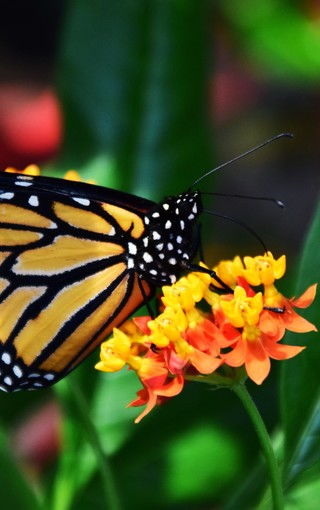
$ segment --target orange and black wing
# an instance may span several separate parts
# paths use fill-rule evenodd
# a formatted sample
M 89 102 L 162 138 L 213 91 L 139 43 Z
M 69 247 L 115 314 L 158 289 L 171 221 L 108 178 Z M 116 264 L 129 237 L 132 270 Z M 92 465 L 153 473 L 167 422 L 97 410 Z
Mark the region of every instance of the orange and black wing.
M 153 202 L 102 187 L 56 179 L 1 173 L 0 178 L 0 389 L 7 391 L 38 388 L 53 384 L 76 366 L 104 339 L 113 328 L 125 320 L 143 301 L 136 272 L 128 268 L 127 246 L 132 238 L 140 238 L 144 231 L 143 216 L 154 206 Z M 150 295 L 152 290 L 149 284 L 143 282 L 146 295 Z

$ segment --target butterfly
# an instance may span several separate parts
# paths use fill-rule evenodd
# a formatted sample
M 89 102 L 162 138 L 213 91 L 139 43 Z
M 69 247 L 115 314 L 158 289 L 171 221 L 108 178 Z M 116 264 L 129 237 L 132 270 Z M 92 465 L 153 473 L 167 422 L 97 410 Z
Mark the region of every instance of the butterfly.
M 90 184 L 47 177 L 41 177 L 0 172 L 0 389 L 9 392 L 25 389 L 36 389 L 52 385 L 76 367 L 117 326 L 152 296 L 156 287 L 175 282 L 182 269 L 189 266 L 197 247 L 197 219 L 202 210 L 201 195 L 196 191 L 189 191 L 157 203 L 122 192 Z
M 215 171 L 279 138 L 292 135 L 280 134 L 208 172 L 197 179 L 187 191 L 158 203 L 119 191 L 85 183 L 47 177 L 0 172 L 0 389 L 7 392 L 46 387 L 55 383 L 71 371 L 103 341 L 111 331 L 143 304 L 147 304 L 157 287 L 174 283 L 183 269 L 207 272 L 227 291 L 232 290 L 213 272 L 191 262 L 199 246 L 198 218 L 203 209 L 201 196 L 207 193 L 191 190 L 195 185 Z M 280 201 L 265 197 L 248 197 L 274 201 L 280 205 Z M 251 229 L 238 222 L 262 241 Z

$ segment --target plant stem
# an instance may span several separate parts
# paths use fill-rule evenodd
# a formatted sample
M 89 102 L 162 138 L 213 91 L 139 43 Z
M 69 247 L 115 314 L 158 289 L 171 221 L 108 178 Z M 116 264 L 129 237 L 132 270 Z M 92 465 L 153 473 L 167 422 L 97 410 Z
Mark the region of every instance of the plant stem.
M 74 398 L 74 403 L 77 409 L 83 428 L 86 438 L 92 449 L 98 463 L 102 480 L 105 497 L 106 508 L 109 510 L 121 510 L 120 500 L 116 488 L 116 486 L 112 470 L 108 457 L 104 452 L 99 436 L 95 427 L 90 418 L 90 412 L 88 404 L 79 386 L 71 384 L 69 386 Z
M 250 417 L 260 442 L 261 448 L 263 452 L 269 473 L 273 505 L 273 510 L 284 510 L 284 499 L 279 469 L 276 458 L 274 453 L 269 435 L 261 416 L 257 408 L 244 383 L 238 383 L 231 388 L 238 396 L 242 402 L 247 412 Z

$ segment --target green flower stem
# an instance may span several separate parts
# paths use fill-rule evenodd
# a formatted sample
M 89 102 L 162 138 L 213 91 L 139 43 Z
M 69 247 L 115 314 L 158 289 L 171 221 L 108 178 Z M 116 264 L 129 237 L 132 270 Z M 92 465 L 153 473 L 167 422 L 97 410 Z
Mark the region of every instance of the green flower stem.
M 265 459 L 269 473 L 273 505 L 273 510 L 284 510 L 284 499 L 279 468 L 277 462 L 271 443 L 270 438 L 264 423 L 260 414 L 244 383 L 239 383 L 232 386 L 231 389 L 237 394 L 251 419 L 253 425 L 258 436 Z
M 108 457 L 104 452 L 99 436 L 95 427 L 90 418 L 90 411 L 86 400 L 81 390 L 78 385 L 69 384 L 70 391 L 71 391 L 74 398 L 74 403 L 77 409 L 79 416 L 79 421 L 81 421 L 86 438 L 92 449 L 99 466 L 105 495 L 105 502 L 107 510 L 121 510 L 120 500 L 117 492 L 112 470 Z

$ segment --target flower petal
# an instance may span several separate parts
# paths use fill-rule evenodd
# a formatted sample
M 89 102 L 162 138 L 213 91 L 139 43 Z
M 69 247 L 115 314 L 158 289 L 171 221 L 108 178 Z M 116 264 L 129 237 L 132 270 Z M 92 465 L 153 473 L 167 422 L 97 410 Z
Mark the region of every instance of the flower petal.
M 210 374 L 216 370 L 223 362 L 222 359 L 213 357 L 211 354 L 207 354 L 199 350 L 195 349 L 190 358 L 191 363 L 196 369 L 200 374 Z
M 270 360 L 259 339 L 254 341 L 247 341 L 247 352 L 245 365 L 248 376 L 257 384 L 261 384 L 269 374 L 271 363 L 270 365 Z
M 291 358 L 295 356 L 306 348 L 303 346 L 295 346 L 277 343 L 267 338 L 263 340 L 263 345 L 268 355 L 273 359 L 282 360 Z
M 286 309 L 283 315 L 283 321 L 286 328 L 287 329 L 294 332 L 303 333 L 313 331 L 317 331 L 316 326 L 296 313 L 287 303 Z
M 149 388 L 145 388 L 141 390 L 138 393 L 139 398 L 138 398 L 130 403 L 129 403 L 127 407 L 133 407 L 140 406 L 146 404 L 147 404 L 145 408 L 135 420 L 134 419 L 135 423 L 139 423 L 142 419 L 145 416 L 156 406 L 157 402 L 157 395 Z
M 282 320 L 282 314 L 275 312 L 271 312 L 264 310 L 260 317 L 259 325 L 259 329 L 266 335 L 270 336 L 279 340 L 284 336 L 285 331 L 285 327 Z
M 177 375 L 177 376 L 170 380 L 170 382 L 165 385 L 161 388 L 155 391 L 158 396 L 166 397 L 170 397 L 174 396 L 178 394 L 182 391 L 184 384 L 184 379 L 183 375 Z
M 293 306 L 299 308 L 305 308 L 309 306 L 313 301 L 315 297 L 317 288 L 317 284 L 312 284 L 300 297 L 291 299 L 290 301 Z
M 137 327 L 141 330 L 141 332 L 147 335 L 151 335 L 151 331 L 148 326 L 148 322 L 152 320 L 153 319 L 149 316 L 141 316 L 133 318 L 133 321 Z
M 239 341 L 236 343 L 234 348 L 230 352 L 225 354 L 221 354 L 221 358 L 225 361 L 224 362 L 230 366 L 234 367 L 238 367 L 244 364 L 245 363 L 246 353 L 246 342 L 240 337 Z

